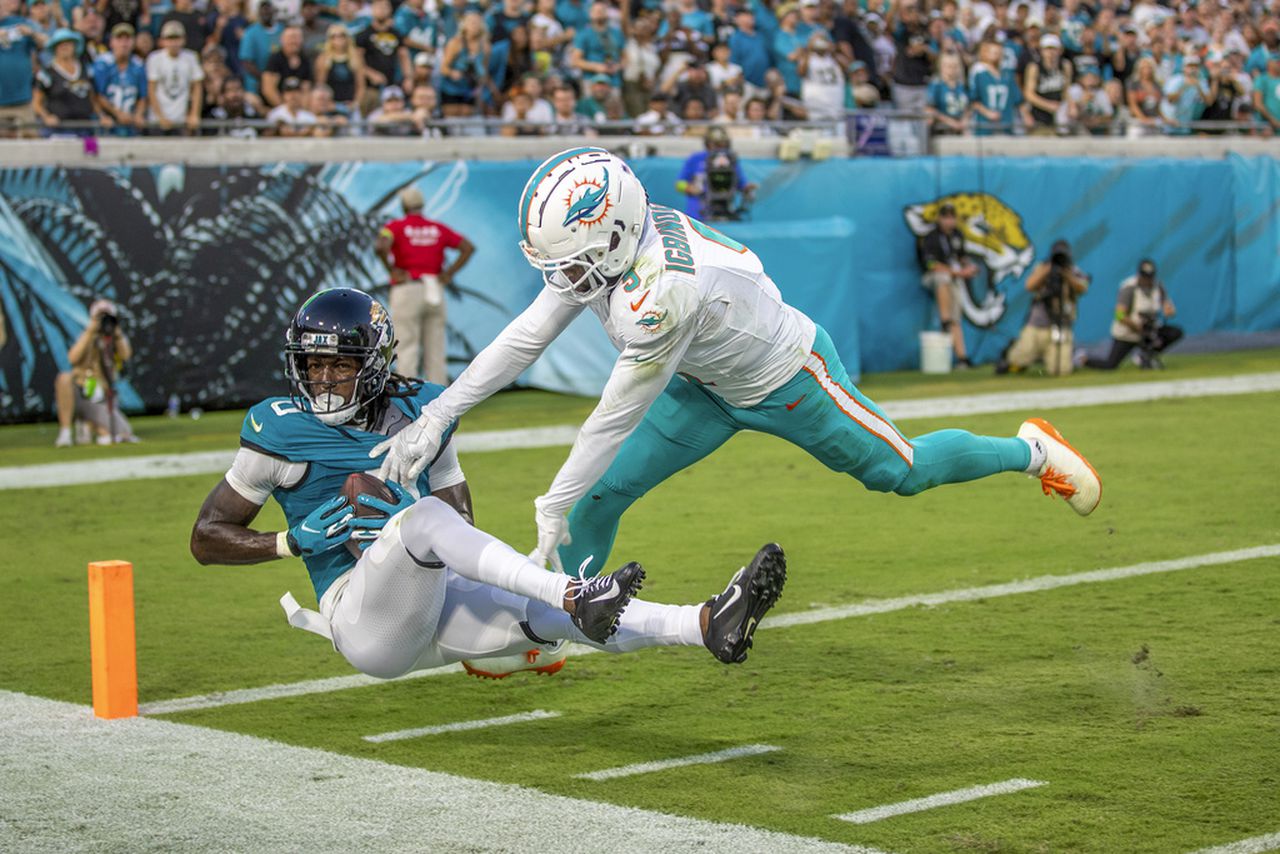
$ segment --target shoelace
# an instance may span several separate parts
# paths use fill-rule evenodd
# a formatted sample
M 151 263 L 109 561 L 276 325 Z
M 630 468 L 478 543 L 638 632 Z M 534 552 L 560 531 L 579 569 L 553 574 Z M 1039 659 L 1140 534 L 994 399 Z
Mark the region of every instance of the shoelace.
M 576 600 L 592 597 L 596 594 L 606 592 L 609 588 L 612 581 L 612 575 L 606 575 L 602 576 L 598 576 L 588 579 L 581 579 L 576 589 L 572 592 L 571 597 Z
M 1077 491 L 1073 484 L 1069 481 L 1068 476 L 1049 466 L 1041 477 L 1042 489 L 1043 493 L 1052 497 L 1056 493 L 1065 498 L 1071 498 Z

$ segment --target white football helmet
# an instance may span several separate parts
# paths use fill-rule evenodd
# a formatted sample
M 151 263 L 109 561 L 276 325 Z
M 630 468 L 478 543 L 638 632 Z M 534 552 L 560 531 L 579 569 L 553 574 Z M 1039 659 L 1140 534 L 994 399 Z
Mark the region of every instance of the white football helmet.
M 522 239 L 520 246 L 528 262 L 542 273 L 546 286 L 567 300 L 585 304 L 626 274 L 633 267 L 648 213 L 647 192 L 625 162 L 601 148 L 580 147 L 560 152 L 537 166 L 521 194 L 517 220 Z

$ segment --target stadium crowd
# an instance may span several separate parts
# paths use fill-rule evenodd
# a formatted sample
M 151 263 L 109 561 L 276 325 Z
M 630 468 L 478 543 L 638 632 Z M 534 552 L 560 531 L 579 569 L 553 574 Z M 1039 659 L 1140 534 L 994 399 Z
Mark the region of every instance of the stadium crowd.
M 736 136 L 772 136 L 777 122 L 800 121 L 836 127 L 850 111 L 884 110 L 921 117 L 935 134 L 1128 134 L 1234 132 L 1271 135 L 1280 129 L 1280 0 L 750 0 L 388 0 L 272 0 L 247 9 L 245 0 L 0 0 L 0 133 L 323 135 L 592 134 L 602 129 L 640 134 L 701 133 L 706 122 L 725 123 Z

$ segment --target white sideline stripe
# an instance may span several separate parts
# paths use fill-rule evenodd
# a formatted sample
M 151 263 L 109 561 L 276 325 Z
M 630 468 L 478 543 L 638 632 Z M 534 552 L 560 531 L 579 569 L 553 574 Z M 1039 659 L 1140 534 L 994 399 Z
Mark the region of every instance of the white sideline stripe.
M 380 743 L 417 738 L 422 736 L 472 730 L 539 720 L 551 719 L 560 717 L 561 713 L 557 711 L 533 710 L 528 712 L 486 719 L 482 719 L 393 731 L 374 735 L 363 736 L 363 740 L 374 743 Z
M 933 606 L 955 602 L 971 601 L 1054 589 L 1082 584 L 1095 583 L 1238 562 L 1260 558 L 1280 556 L 1280 543 L 1262 546 L 1161 561 L 1146 562 L 1124 567 L 1089 571 L 1066 575 L 1047 575 L 1019 581 L 886 599 L 785 614 L 767 618 L 761 622 L 760 628 L 780 628 L 901 610 L 917 606 Z
M 1280 555 L 1280 543 L 1257 547 L 1057 576 L 1042 576 L 1028 580 L 887 599 L 785 614 L 767 618 L 761 622 L 759 629 L 781 628 L 896 611 L 918 606 L 929 606 L 1048 590 L 1081 584 L 1111 581 L 1138 576 L 1198 568 Z M 153 715 L 203 709 L 382 684 L 386 681 L 397 681 L 462 672 L 458 664 L 442 668 L 411 673 L 394 680 L 382 680 L 362 675 L 357 675 L 274 685 L 148 703 L 140 706 L 140 714 Z M 593 655 L 600 650 L 584 645 L 570 644 L 569 656 Z
M 693 765 L 712 764 L 747 756 L 759 755 L 780 750 L 778 746 L 754 744 L 685 757 L 641 763 L 574 775 L 578 779 L 601 781 Z
M 1195 854 L 1261 854 L 1272 851 L 1280 850 L 1280 832 L 1250 838 L 1227 844 L 1198 850 Z
M 819 839 L 555 795 L 520 786 L 473 779 L 276 742 L 247 735 L 146 718 L 102 721 L 86 707 L 0 691 L 1 851 L 35 852 L 167 851 L 200 852 L 251 851 L 377 852 L 468 851 L 536 852 L 572 850 L 603 854 L 619 850 L 735 852 L 876 852 Z M 591 831 L 566 837 L 566 820 Z
M 1237 395 L 1280 390 L 1280 372 L 1224 377 L 1138 383 L 892 401 L 879 405 L 889 418 L 899 420 L 1115 404 L 1179 398 Z M 150 455 L 25 466 L 0 467 L 0 490 L 10 489 L 65 486 L 123 480 L 148 479 L 224 472 L 230 467 L 235 451 L 210 451 L 184 454 Z M 568 446 L 574 442 L 579 428 L 570 424 L 537 428 L 463 433 L 455 438 L 460 452 L 471 453 L 501 450 Z
M 1048 782 L 1016 778 L 997 783 L 976 786 L 937 794 L 925 797 L 833 816 L 833 818 L 856 824 L 866 824 L 899 815 L 924 811 L 938 807 L 961 803 L 998 795 L 1006 794 L 1047 785 Z

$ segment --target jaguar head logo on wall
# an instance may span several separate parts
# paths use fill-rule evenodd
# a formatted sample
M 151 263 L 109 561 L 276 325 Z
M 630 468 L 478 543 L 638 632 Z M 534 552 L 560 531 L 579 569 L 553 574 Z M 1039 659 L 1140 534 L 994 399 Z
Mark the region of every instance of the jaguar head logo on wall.
M 963 234 L 965 253 L 977 263 L 983 272 L 968 282 L 960 297 L 965 318 L 974 326 L 985 328 L 993 327 L 1005 314 L 1007 284 L 1021 277 L 1035 257 L 1035 249 L 1025 232 L 1021 215 L 995 196 L 985 193 L 955 193 L 939 197 L 929 202 L 906 206 L 904 210 L 905 222 L 918 240 L 934 229 L 940 207 L 948 202 L 955 208 L 959 230 Z

